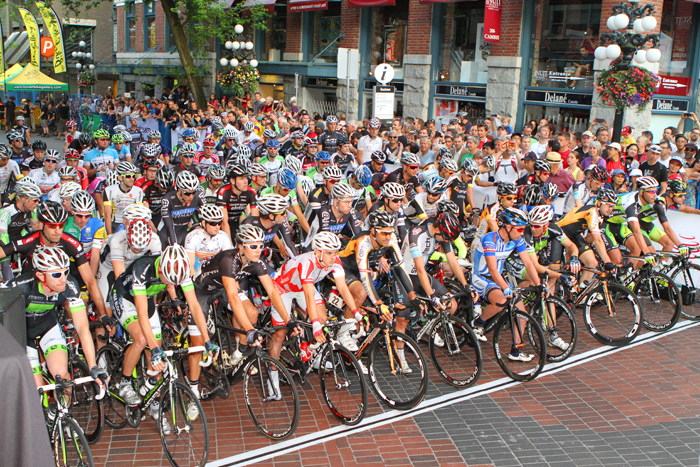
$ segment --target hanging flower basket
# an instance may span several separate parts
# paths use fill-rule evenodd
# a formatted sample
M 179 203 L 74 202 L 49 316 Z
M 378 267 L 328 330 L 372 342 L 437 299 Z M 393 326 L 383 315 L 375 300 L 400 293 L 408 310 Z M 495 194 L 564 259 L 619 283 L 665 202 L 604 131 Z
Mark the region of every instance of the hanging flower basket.
M 611 67 L 601 72 L 596 81 L 596 89 L 605 104 L 615 107 L 617 111 L 622 111 L 635 106 L 638 113 L 643 111 L 652 100 L 661 80 L 658 75 L 646 69 L 633 66 L 623 70 L 617 68 L 614 61 Z
M 245 65 L 241 64 L 236 67 L 229 66 L 222 69 L 217 76 L 217 80 L 226 94 L 234 94 L 241 97 L 245 92 L 253 92 L 258 88 L 260 75 L 259 71 L 255 68 L 247 64 Z
M 79 87 L 85 87 L 94 85 L 96 82 L 96 75 L 90 70 L 80 72 L 77 77 L 77 82 Z

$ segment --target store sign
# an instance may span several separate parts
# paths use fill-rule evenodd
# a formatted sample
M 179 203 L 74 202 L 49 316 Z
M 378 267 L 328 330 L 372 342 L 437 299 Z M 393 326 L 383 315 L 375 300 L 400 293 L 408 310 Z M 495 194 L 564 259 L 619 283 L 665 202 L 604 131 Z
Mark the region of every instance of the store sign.
M 446 95 L 458 97 L 486 98 L 486 86 L 472 86 L 450 85 L 437 84 L 435 88 L 435 94 L 442 95 Z
M 691 78 L 666 76 L 664 75 L 659 75 L 660 79 L 660 84 L 657 91 L 657 94 L 662 95 L 689 96 L 690 94 Z
M 328 6 L 328 0 L 317 0 L 313 1 L 299 0 L 290 0 L 289 5 L 288 11 L 291 12 L 307 11 L 322 10 L 327 10 Z
M 373 117 L 374 117 L 384 120 L 394 118 L 394 107 L 395 89 L 393 86 L 381 85 L 376 85 L 373 90 Z
M 592 94 L 571 93 L 563 92 L 538 91 L 534 90 L 528 90 L 526 93 L 526 100 L 529 101 L 553 104 L 572 105 L 579 105 L 588 106 L 592 105 Z
M 500 42 L 501 22 L 501 0 L 486 0 L 485 4 L 484 23 L 484 36 L 483 38 L 485 42 Z
M 689 105 L 689 101 L 685 100 L 666 99 L 654 98 L 653 103 L 652 110 L 657 111 L 667 111 L 684 112 L 688 111 Z
M 336 88 L 337 86 L 338 80 L 334 78 L 327 78 L 307 77 L 306 80 L 306 86 L 309 87 L 332 88 Z
M 375 86 L 381 86 L 380 84 L 375 81 L 371 80 L 365 80 L 365 85 L 364 87 L 365 91 L 369 91 L 373 90 Z M 395 87 L 396 92 L 401 93 L 403 92 L 404 88 L 404 83 L 400 81 L 393 81 L 391 85 Z

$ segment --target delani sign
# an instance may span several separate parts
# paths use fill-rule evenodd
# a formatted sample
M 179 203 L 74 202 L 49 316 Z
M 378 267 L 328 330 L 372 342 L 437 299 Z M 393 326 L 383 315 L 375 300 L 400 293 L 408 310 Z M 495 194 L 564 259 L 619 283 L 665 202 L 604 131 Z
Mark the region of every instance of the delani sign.
M 531 101 L 552 104 L 590 106 L 592 103 L 592 94 L 572 93 L 528 90 L 526 94 L 526 100 Z
M 664 99 L 655 98 L 653 101 L 653 105 L 652 110 L 659 111 L 686 112 L 688 108 L 689 101 L 683 100 L 668 99 Z
M 435 94 L 440 95 L 444 95 L 460 97 L 469 97 L 486 99 L 486 86 L 471 86 L 449 85 L 444 85 L 438 84 L 435 88 Z

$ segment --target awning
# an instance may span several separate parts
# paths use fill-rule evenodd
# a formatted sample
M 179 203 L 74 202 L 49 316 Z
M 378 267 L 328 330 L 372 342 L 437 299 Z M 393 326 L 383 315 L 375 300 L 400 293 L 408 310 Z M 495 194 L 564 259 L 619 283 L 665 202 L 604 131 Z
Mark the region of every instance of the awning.
M 349 5 L 352 7 L 365 7 L 386 6 L 395 6 L 396 4 L 395 0 L 349 0 Z
M 328 0 L 288 0 L 288 11 L 292 12 L 309 11 L 320 10 L 324 10 L 328 9 Z
M 20 74 L 4 84 L 7 91 L 38 91 L 55 90 L 67 92 L 69 89 L 68 84 L 57 81 L 42 73 L 35 67 L 29 63 Z
M 268 11 L 272 11 L 276 2 L 276 0 L 246 0 L 246 1 L 242 6 L 242 8 L 250 8 L 254 6 L 259 4 L 264 6 L 266 7 Z

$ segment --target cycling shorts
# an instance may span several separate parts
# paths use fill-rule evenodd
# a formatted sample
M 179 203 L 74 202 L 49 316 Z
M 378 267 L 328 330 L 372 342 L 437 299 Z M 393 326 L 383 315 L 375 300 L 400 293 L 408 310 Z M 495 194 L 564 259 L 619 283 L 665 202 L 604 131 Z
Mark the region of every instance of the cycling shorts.
M 296 300 L 297 304 L 302 310 L 307 311 L 307 304 L 305 295 L 303 291 L 299 292 L 286 292 L 278 287 L 278 289 L 286 310 L 292 310 L 293 300 Z M 283 326 L 285 323 L 278 311 L 273 306 L 271 316 L 273 326 Z M 324 306 L 324 301 L 318 290 L 314 289 L 314 300 L 317 306 Z
M 430 277 L 431 286 L 434 291 L 439 298 L 449 293 L 446 287 L 438 280 L 432 277 Z M 418 294 L 424 296 L 428 295 L 423 288 L 420 282 L 418 275 L 409 275 L 413 286 L 414 291 Z
M 138 322 L 138 317 L 137 310 L 134 304 L 124 299 L 113 292 L 109 297 L 110 306 L 114 315 L 118 320 L 121 326 L 125 329 L 132 323 Z M 157 312 L 154 312 L 149 319 L 154 336 L 156 340 L 162 340 L 162 332 L 159 317 Z
M 500 286 L 491 280 L 491 276 L 480 276 L 476 274 L 472 274 L 472 285 L 476 293 L 482 298 L 488 300 L 488 296 L 494 289 L 502 290 Z
M 53 315 L 49 319 L 45 316 L 37 324 L 32 326 L 28 319 L 27 328 L 27 343 L 26 352 L 34 375 L 41 374 L 41 363 L 38 349 L 40 349 L 45 357 L 55 351 L 61 351 L 67 353 L 67 344 L 60 326 Z M 35 345 L 38 338 L 39 340 L 38 346 Z M 39 321 L 32 319 L 30 321 Z
M 647 244 L 651 246 L 650 240 L 656 243 L 660 243 L 660 240 L 666 233 L 662 228 L 654 224 L 651 230 L 646 230 L 642 229 L 642 232 L 647 240 Z
M 633 237 L 633 233 L 627 224 L 623 223 L 606 223 L 603 235 L 605 241 L 606 237 L 608 242 L 615 246 L 624 245 L 628 239 L 628 238 Z M 606 242 L 606 246 L 608 245 Z

